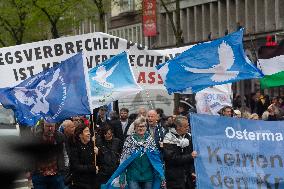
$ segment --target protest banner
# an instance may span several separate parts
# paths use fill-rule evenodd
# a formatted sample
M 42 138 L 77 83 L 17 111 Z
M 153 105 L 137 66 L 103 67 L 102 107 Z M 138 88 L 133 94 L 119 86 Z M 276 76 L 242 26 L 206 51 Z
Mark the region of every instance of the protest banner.
M 225 106 L 232 106 L 232 100 L 233 92 L 232 94 L 231 84 L 225 84 L 221 85 L 218 85 L 211 87 L 205 89 L 199 92 L 197 92 L 195 97 L 196 103 L 196 107 L 197 113 L 204 114 L 215 115 L 219 115 L 218 111 Z
M 0 88 L 14 86 L 18 84 L 22 81 L 60 62 L 69 58 L 82 50 L 86 58 L 85 62 L 90 69 L 101 63 L 105 60 L 122 52 L 125 51 L 129 54 L 129 60 L 134 72 L 135 77 L 139 85 L 144 89 L 163 89 L 165 90 L 161 76 L 156 71 L 155 65 L 162 63 L 189 48 L 191 46 L 164 50 L 148 50 L 147 47 L 134 43 L 130 41 L 103 33 L 98 32 L 92 33 L 49 40 L 25 44 L 2 48 L 0 50 Z
M 195 170 L 197 174 L 197 189 L 204 189 L 227 188 L 234 189 L 267 189 L 265 188 L 277 189 L 284 188 L 283 163 L 284 153 L 283 130 L 284 124 L 280 121 L 268 122 L 225 117 L 196 114 L 191 114 L 191 122 L 194 150 L 198 151 L 198 156 L 195 160 Z

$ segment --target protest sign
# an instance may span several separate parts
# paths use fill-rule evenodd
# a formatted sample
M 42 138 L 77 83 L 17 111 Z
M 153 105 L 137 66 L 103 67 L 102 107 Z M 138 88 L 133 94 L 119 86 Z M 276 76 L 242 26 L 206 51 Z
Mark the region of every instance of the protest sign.
M 164 50 L 149 50 L 144 46 L 136 44 L 130 41 L 103 33 L 98 32 L 92 33 L 49 40 L 25 44 L 2 48 L 0 50 L 0 88 L 14 86 L 18 84 L 22 81 L 74 55 L 78 52 L 82 50 L 86 58 L 85 62 L 90 69 L 101 63 L 105 60 L 124 51 L 128 53 L 130 63 L 133 69 L 135 77 L 139 85 L 144 89 L 165 89 L 163 85 L 163 81 L 160 75 L 156 71 L 155 65 L 162 63 L 189 48 L 191 46 Z
M 231 99 L 233 94 L 232 93 L 231 84 L 225 84 L 221 85 L 218 85 L 211 87 L 205 89 L 199 92 L 197 92 L 195 97 L 196 103 L 196 107 L 197 113 L 213 115 L 218 115 L 218 111 L 225 106 L 232 106 L 232 101 Z
M 194 150 L 198 151 L 198 156 L 195 160 L 195 170 L 197 174 L 197 189 L 204 189 L 227 188 L 236 189 L 267 189 L 265 188 L 277 189 L 284 188 L 283 163 L 284 153 L 283 130 L 284 124 L 280 121 L 268 122 L 225 117 L 196 114 L 191 114 L 191 121 L 192 131 Z

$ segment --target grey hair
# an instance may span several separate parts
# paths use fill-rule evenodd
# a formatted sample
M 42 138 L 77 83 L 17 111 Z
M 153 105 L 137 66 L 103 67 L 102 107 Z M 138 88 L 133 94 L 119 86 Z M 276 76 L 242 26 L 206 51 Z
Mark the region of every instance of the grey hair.
M 147 113 L 147 109 L 144 107 L 139 107 L 137 112 L 139 116 L 140 114 L 141 116 L 141 111 L 143 111 L 144 109 L 145 113 Z
M 178 127 L 182 126 L 182 122 L 183 120 L 187 120 L 188 122 L 188 118 L 185 116 L 178 115 L 178 117 L 177 115 L 174 121 L 174 123 L 175 127 L 180 126 Z
M 138 126 L 141 124 L 146 124 L 146 118 L 141 116 L 142 117 L 139 117 L 133 122 L 134 126 L 135 129 L 137 125 Z
M 64 128 L 70 124 L 72 124 L 74 123 L 70 120 L 64 120 L 62 124 L 64 127 Z

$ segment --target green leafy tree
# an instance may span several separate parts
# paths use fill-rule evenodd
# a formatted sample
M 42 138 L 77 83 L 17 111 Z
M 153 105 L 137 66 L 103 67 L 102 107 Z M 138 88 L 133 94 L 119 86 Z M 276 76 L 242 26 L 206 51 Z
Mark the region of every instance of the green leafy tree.
M 103 0 L 92 0 L 95 5 L 97 8 L 99 16 L 99 30 L 103 32 L 105 31 L 105 24 L 106 8 L 106 4 L 103 3 Z
M 45 16 L 46 20 L 44 21 L 48 21 L 50 25 L 50 31 L 52 38 L 57 38 L 63 35 L 67 35 L 69 33 L 78 25 L 79 21 L 83 19 L 84 13 L 84 6 L 81 6 L 81 4 L 85 4 L 83 0 L 54 0 L 50 1 L 42 0 L 32 0 L 32 2 L 35 8 L 40 11 L 38 13 L 39 17 Z
M 85 7 L 87 10 L 87 15 L 84 17 L 92 20 L 96 23 L 98 24 L 99 31 L 104 32 L 105 32 L 105 23 L 108 11 L 109 13 L 111 9 L 111 5 L 112 1 L 110 0 L 85 0 Z M 117 0 L 113 0 L 115 1 Z
M 3 0 L 1 1 L 0 2 L 0 42 L 1 46 L 5 46 L 22 44 L 27 26 L 27 20 L 28 20 L 30 4 L 28 0 Z
M 100 32 L 105 30 L 105 16 L 110 9 L 111 1 L 109 0 L 32 0 L 0 0 L 0 47 L 22 44 L 23 43 L 44 40 L 52 38 L 57 38 L 61 36 L 72 35 L 77 27 L 78 27 L 83 20 L 90 19 L 99 24 Z

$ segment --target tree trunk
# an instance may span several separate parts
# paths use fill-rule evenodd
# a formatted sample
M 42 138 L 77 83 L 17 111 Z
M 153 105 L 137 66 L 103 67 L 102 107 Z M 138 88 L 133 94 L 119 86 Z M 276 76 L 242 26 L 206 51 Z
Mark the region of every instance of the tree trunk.
M 101 32 L 105 32 L 105 8 L 102 0 L 93 0 L 94 3 L 98 10 L 99 14 L 99 31 Z
M 51 22 L 51 28 L 52 38 L 55 39 L 60 37 L 57 27 L 57 22 Z
M 170 16 L 170 12 L 167 7 L 164 1 L 165 0 L 160 0 L 165 10 L 167 15 L 168 15 L 172 28 L 176 39 L 176 46 L 178 47 L 183 46 L 183 40 L 181 27 L 180 20 L 180 0 L 176 0 L 175 2 L 176 8 L 175 12 L 176 14 L 175 21 L 176 25 L 175 26 L 173 18 Z M 177 112 L 178 107 L 180 99 L 180 94 L 176 93 L 174 93 L 174 112 Z
M 105 13 L 104 12 L 100 12 L 99 15 L 100 24 L 99 22 L 100 27 L 100 30 L 101 32 L 105 32 Z
M 183 40 L 181 27 L 180 18 L 180 0 L 176 0 L 176 11 L 175 9 L 176 17 L 175 21 L 176 23 L 176 34 L 175 32 L 176 43 L 177 47 L 179 47 L 183 45 Z

